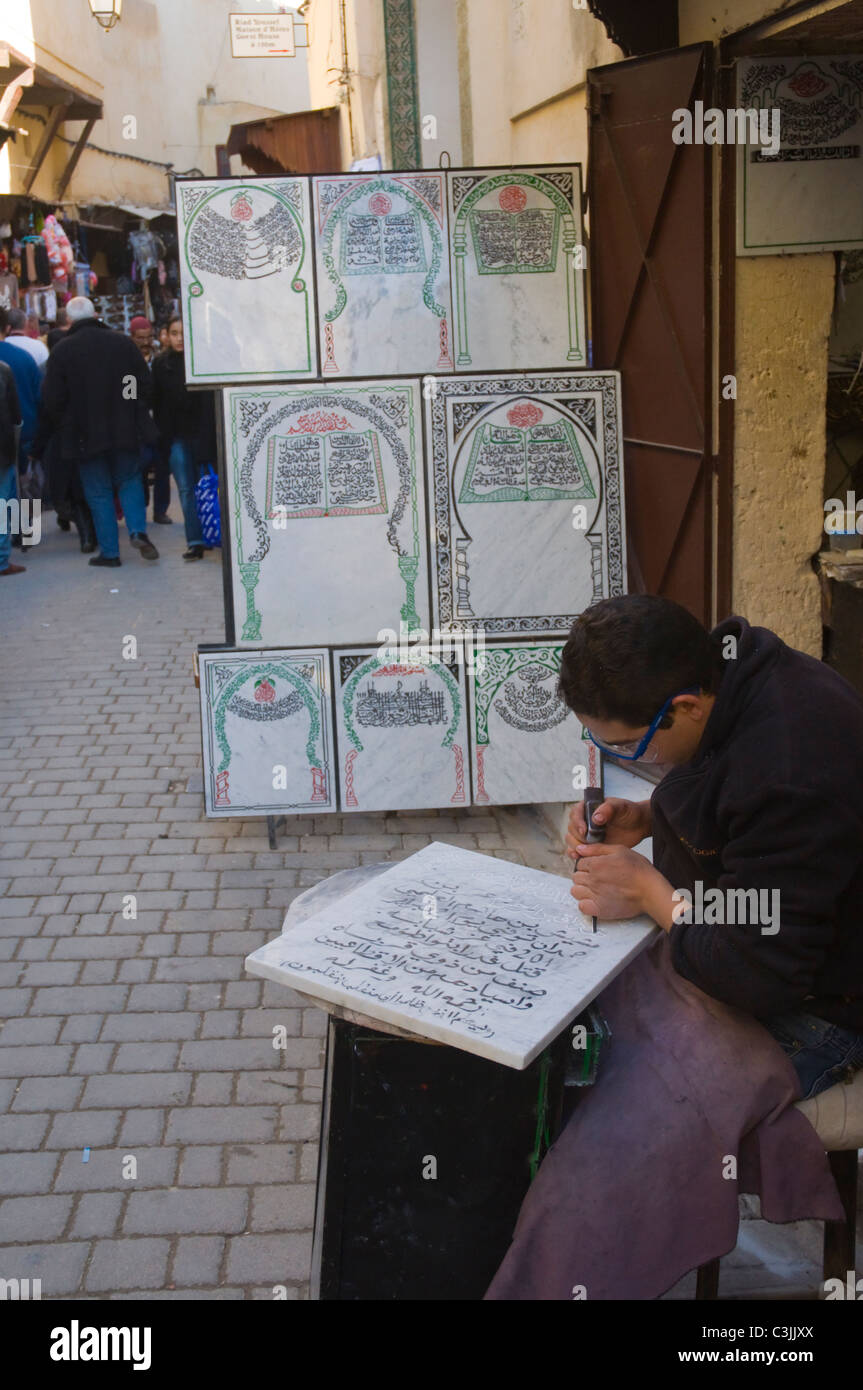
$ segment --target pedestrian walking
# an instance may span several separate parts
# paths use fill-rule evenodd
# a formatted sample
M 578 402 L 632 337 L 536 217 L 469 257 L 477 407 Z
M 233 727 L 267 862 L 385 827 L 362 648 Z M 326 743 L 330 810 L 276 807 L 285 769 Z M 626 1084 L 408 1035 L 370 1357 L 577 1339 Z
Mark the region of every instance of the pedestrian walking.
M 119 534 L 113 498 L 115 489 L 128 527 L 130 543 L 148 560 L 158 559 L 158 552 L 147 536 L 144 490 L 141 475 L 141 447 L 156 440 L 148 408 L 150 386 L 146 364 L 131 339 L 110 329 L 97 318 L 91 300 L 77 296 L 66 305 L 70 326 L 63 340 L 55 347 L 48 361 L 42 399 L 46 411 L 59 434 L 61 458 L 76 461 L 84 493 L 92 515 L 101 552 L 89 560 L 90 565 L 119 567 Z
M 166 451 L 160 441 L 152 446 L 144 446 L 144 460 L 142 472 L 145 495 L 145 506 L 150 504 L 150 480 L 152 476 L 153 502 L 153 521 L 157 524 L 172 524 L 172 519 L 169 515 L 171 469 Z M 159 348 L 152 323 L 145 315 L 139 315 L 132 319 L 129 326 L 130 336 L 144 358 L 152 382 L 152 368 Z
M 18 436 L 23 423 L 14 375 L 8 364 L 0 360 L 0 507 L 2 511 L 0 518 L 0 576 L 9 576 L 25 572 L 25 567 L 11 563 L 12 511 L 10 505 L 18 496 L 17 473 Z
M 166 449 L 171 471 L 177 484 L 184 519 L 187 545 L 183 560 L 198 560 L 203 558 L 205 548 L 202 529 L 196 505 L 195 491 L 201 464 L 212 462 L 215 456 L 214 392 L 189 391 L 186 385 L 183 349 L 183 323 L 178 316 L 168 324 L 168 350 L 156 358 L 153 365 L 153 415 L 162 445 Z
M 12 338 L 14 345 L 30 355 L 39 369 L 43 372 L 49 355 L 48 349 L 38 335 L 34 336 L 28 332 L 28 316 L 22 309 L 12 308 L 7 311 L 9 321 L 8 336 Z M 38 316 L 35 323 L 38 325 Z

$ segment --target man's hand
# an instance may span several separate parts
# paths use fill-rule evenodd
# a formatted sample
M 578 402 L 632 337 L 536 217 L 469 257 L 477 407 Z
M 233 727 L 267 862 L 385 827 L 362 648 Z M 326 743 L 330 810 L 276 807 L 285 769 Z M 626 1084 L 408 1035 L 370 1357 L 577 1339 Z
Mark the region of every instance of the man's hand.
M 637 803 L 621 798 L 606 798 L 597 808 L 594 814 L 595 825 L 606 827 L 605 844 L 632 848 L 652 832 L 652 820 L 649 800 Z M 565 839 L 566 851 L 570 858 L 576 858 L 581 847 L 586 843 L 587 831 L 584 803 L 580 802 L 572 807 L 569 818 L 568 831 Z
M 581 848 L 573 878 L 572 895 L 577 899 L 580 910 L 587 916 L 610 921 L 626 919 L 646 913 L 667 931 L 672 921 L 672 887 L 658 870 L 643 856 L 624 846 L 603 844 L 585 844 Z

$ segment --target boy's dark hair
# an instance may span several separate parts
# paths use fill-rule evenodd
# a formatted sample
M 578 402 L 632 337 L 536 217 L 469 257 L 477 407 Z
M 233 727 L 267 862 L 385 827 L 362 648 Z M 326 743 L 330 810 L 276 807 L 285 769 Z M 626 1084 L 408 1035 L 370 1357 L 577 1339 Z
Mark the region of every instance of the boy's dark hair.
M 7 309 L 3 306 L 0 306 L 0 336 L 4 336 L 9 325 L 9 317 Z
M 599 601 L 579 616 L 573 625 L 563 650 L 558 690 L 568 707 L 577 713 L 638 728 L 649 725 L 669 697 L 691 686 L 713 694 L 718 689 L 723 667 L 718 644 L 692 614 L 672 600 L 650 595 L 632 595 Z

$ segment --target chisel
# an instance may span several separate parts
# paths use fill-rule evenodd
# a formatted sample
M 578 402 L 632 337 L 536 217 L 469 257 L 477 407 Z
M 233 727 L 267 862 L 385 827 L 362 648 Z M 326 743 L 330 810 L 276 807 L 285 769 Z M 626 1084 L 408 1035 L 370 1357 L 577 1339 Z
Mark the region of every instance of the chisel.
M 602 843 L 605 839 L 606 827 L 602 825 L 594 825 L 593 820 L 594 813 L 604 799 L 604 794 L 601 787 L 589 787 L 585 789 L 583 801 L 585 818 L 587 826 L 587 834 L 585 838 L 585 843 Z M 591 930 L 595 933 L 597 929 L 597 919 L 593 916 Z

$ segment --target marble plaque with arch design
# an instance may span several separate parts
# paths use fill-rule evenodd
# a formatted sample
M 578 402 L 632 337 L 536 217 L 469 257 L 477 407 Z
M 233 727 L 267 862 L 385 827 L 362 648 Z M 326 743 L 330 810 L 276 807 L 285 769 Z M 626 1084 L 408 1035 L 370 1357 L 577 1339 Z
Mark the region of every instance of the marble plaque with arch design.
M 473 799 L 475 805 L 574 801 L 586 785 L 597 785 L 599 776 L 598 749 L 586 738 L 583 728 L 556 691 L 563 643 L 539 642 L 486 646 L 481 662 L 468 673 Z
M 303 811 L 318 814 L 337 810 L 328 651 L 311 649 L 250 652 L 230 651 L 199 654 L 204 783 L 206 815 L 214 817 L 249 816 Z
M 455 366 L 457 370 L 528 370 L 586 366 L 587 354 L 584 289 L 586 262 L 582 217 L 581 168 L 576 165 L 450 171 L 446 174 L 450 229 L 452 290 L 455 321 Z
M 232 388 L 224 392 L 231 569 L 238 646 L 285 646 L 374 642 L 382 629 L 429 628 L 428 570 L 419 382 L 392 380 L 288 387 Z
M 320 176 L 312 179 L 318 286 L 318 315 L 322 375 L 328 377 L 397 373 L 428 373 L 452 370 L 452 314 L 449 279 L 449 248 L 444 173 L 431 170 L 412 173 L 353 174 Z
M 863 245 L 863 54 L 859 52 L 831 55 L 801 54 L 739 58 L 737 63 L 738 111 L 734 131 L 727 127 L 727 113 L 721 112 L 720 138 L 737 146 L 737 255 L 745 256 L 860 249 Z M 705 119 L 704 139 L 717 133 Z
M 402 810 L 465 806 L 470 803 L 465 670 L 461 643 L 453 643 L 451 649 L 416 651 L 361 649 L 336 650 L 333 654 L 337 731 L 338 735 L 340 804 L 343 811 Z
M 187 381 L 213 385 L 244 380 L 282 380 L 313 377 L 318 374 L 313 285 L 313 258 L 308 180 L 281 176 L 267 179 L 177 180 L 177 205 L 180 275 Z
M 449 632 L 481 628 L 488 637 L 566 633 L 579 612 L 598 599 L 626 592 L 619 373 L 592 372 L 455 377 L 438 380 L 426 400 L 428 463 L 431 497 L 432 603 L 435 628 Z

